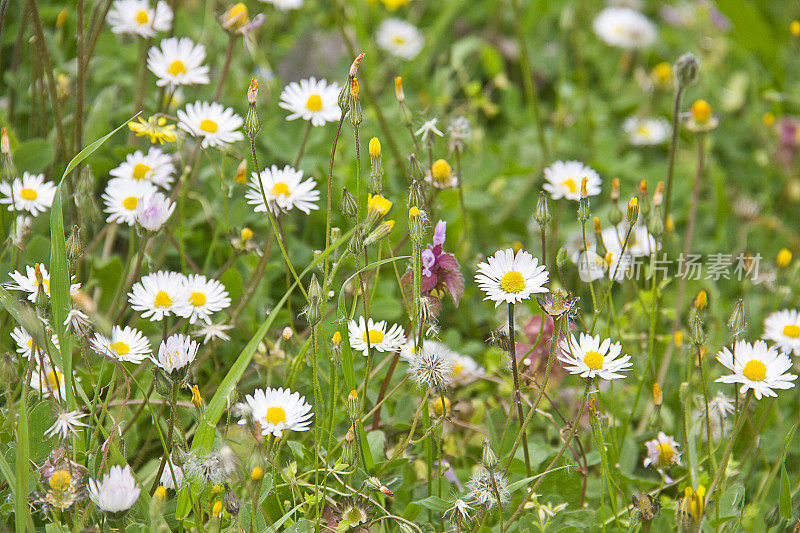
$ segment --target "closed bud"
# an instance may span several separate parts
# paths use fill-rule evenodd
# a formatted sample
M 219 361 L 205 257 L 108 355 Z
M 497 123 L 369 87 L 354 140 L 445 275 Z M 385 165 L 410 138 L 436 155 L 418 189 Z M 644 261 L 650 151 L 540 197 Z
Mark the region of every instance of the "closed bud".
M 364 245 L 363 227 L 359 225 L 354 228 L 353 234 L 348 244 L 348 250 L 351 254 L 355 256 L 361 253 L 363 249 Z
M 78 226 L 74 225 L 71 233 L 66 242 L 66 254 L 71 263 L 77 260 L 83 253 L 83 245 L 80 236 L 80 230 Z
M 705 100 L 699 99 L 692 104 L 690 111 L 692 117 L 696 123 L 702 125 L 707 124 L 713 115 L 713 109 Z
M 691 53 L 685 53 L 676 61 L 675 68 L 675 73 L 677 85 L 681 88 L 684 88 L 696 82 L 699 74 L 699 60 Z
M 664 232 L 664 227 L 663 218 L 660 211 L 660 207 L 656 206 L 652 211 L 652 215 L 649 220 L 648 226 L 649 232 L 657 239 L 655 240 L 660 240 Z
M 424 198 L 422 188 L 422 181 L 416 179 L 412 181 L 410 187 L 408 201 L 408 205 L 411 207 L 419 207 L 424 205 Z
M 588 197 L 584 197 L 579 200 L 579 204 L 577 214 L 578 219 L 581 224 L 585 224 L 591 216 L 589 201 Z
M 736 304 L 727 324 L 733 335 L 737 336 L 746 328 L 745 313 L 743 305 L 743 299 L 739 299 Z
M 639 205 L 638 201 L 636 197 L 632 197 L 628 203 L 627 215 L 628 225 L 632 227 L 636 224 L 639 214 Z
M 594 216 L 596 217 L 593 217 L 593 221 L 595 234 L 600 234 L 601 232 L 601 223 L 599 217 Z
M 653 397 L 653 402 L 655 406 L 660 406 L 663 401 L 663 394 L 660 386 L 657 382 L 653 384 L 653 391 L 652 389 Z
M 614 178 L 612 181 L 611 198 L 614 202 L 615 201 L 619 199 L 620 191 L 620 182 L 618 178 Z
M 316 274 L 312 274 L 308 290 L 308 305 L 306 309 L 306 315 L 309 325 L 313 326 L 319 323 L 322 318 L 324 310 L 323 311 L 324 298 L 322 293 L 322 289 L 317 279 Z
M 394 77 L 395 87 L 395 92 L 397 100 L 401 104 L 405 102 L 405 96 L 402 85 L 402 77 Z
M 358 394 L 356 390 L 351 390 L 348 396 L 347 401 L 347 409 L 349 418 L 354 421 L 358 419 L 359 411 L 359 398 Z
M 358 128 L 360 125 L 363 119 L 362 109 L 359 97 L 359 83 L 357 78 L 353 78 L 350 87 L 350 121 L 354 128 Z
M 694 301 L 694 307 L 699 311 L 701 311 L 707 306 L 708 300 L 707 294 L 705 290 L 701 290 L 697 295 Z
M 35 263 L 34 267 L 35 271 L 35 276 L 37 289 L 37 293 L 35 299 L 35 306 L 43 317 L 48 303 L 48 298 L 42 273 L 40 263 Z
M 705 343 L 705 334 L 703 328 L 703 324 L 702 320 L 699 315 L 700 314 L 695 314 L 692 322 L 691 329 L 691 342 L 695 345 L 700 346 Z
M 381 154 L 381 145 L 377 137 L 374 137 L 369 140 L 368 149 L 369 153 L 372 158 L 380 158 Z
M 355 197 L 345 188 L 343 188 L 342 197 L 341 208 L 342 214 L 349 218 L 354 219 L 357 214 L 357 201 Z
M 390 234 L 395 224 L 394 220 L 387 220 L 385 221 L 381 221 L 371 233 L 367 237 L 363 243 L 368 246 L 375 244 L 379 242 Z
M 559 268 L 563 267 L 563 266 L 566 262 L 568 254 L 566 248 L 562 247 L 558 250 L 556 258 L 556 263 Z
M 235 175 L 234 180 L 238 183 L 246 183 L 247 179 L 247 163 L 246 159 L 242 159 L 237 168 L 237 171 Z
M 354 60 L 351 65 L 348 76 L 352 78 L 356 76 L 361 63 L 366 55 L 365 53 L 360 53 Z
M 679 389 L 679 396 L 681 403 L 685 404 L 690 401 L 691 397 L 690 387 L 688 382 L 681 382 Z
M 221 25 L 225 31 L 235 32 L 247 25 L 250 21 L 247 6 L 242 3 L 237 3 L 225 11 L 219 18 Z
M 414 153 L 409 155 L 409 159 L 411 167 L 411 177 L 415 180 L 424 180 L 426 174 L 426 170 L 424 166 L 416 156 Z
M 654 206 L 658 207 L 662 205 L 663 200 L 664 182 L 660 180 L 657 184 L 656 189 L 653 196 L 653 202 Z
M 542 228 L 548 224 L 552 218 L 552 214 L 549 207 L 546 194 L 541 190 L 539 196 L 534 213 L 534 219 L 541 228 Z
M 227 513 L 233 516 L 237 516 L 239 512 L 240 508 L 240 501 L 236 495 L 226 483 L 225 487 L 224 506 Z
M 331 339 L 331 356 L 333 363 L 337 366 L 341 364 L 342 358 L 342 348 L 341 344 L 342 338 L 340 331 L 336 331 L 333 335 Z
M 251 79 L 247 94 L 248 105 L 252 107 L 256 105 L 258 93 L 258 82 L 257 78 L 253 77 Z
M 243 128 L 248 138 L 252 143 L 261 128 L 261 125 L 257 110 L 255 105 L 250 105 L 246 114 Z
M 340 90 L 338 97 L 338 104 L 341 110 L 341 115 L 342 121 L 350 108 L 350 97 L 351 85 L 350 81 L 353 77 L 349 77 L 347 83 L 343 84 Z
M 5 156 L 10 156 L 10 141 L 7 129 L 5 126 L 0 129 L 0 152 Z
M 623 214 L 617 202 L 613 202 L 608 216 L 609 221 L 612 226 L 617 226 L 622 220 Z
M 498 459 L 496 454 L 491 448 L 489 440 L 486 438 L 484 438 L 482 444 L 483 448 L 482 455 L 482 462 L 484 467 L 491 472 L 495 470 L 498 464 Z

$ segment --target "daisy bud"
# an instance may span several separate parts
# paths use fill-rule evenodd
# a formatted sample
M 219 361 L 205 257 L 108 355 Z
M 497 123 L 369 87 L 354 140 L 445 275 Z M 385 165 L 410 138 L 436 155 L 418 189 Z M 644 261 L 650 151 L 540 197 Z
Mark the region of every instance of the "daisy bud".
M 234 181 L 241 183 L 247 183 L 247 163 L 246 159 L 242 159 L 240 163 L 237 168 L 237 171 L 234 177 Z
M 250 22 L 248 10 L 246 5 L 242 3 L 237 3 L 226 10 L 219 18 L 222 28 L 229 32 L 235 32 L 245 26 Z
M 413 152 L 408 158 L 410 162 L 411 168 L 411 177 L 415 180 L 419 181 L 424 180 L 426 173 L 426 169 Z
M 705 334 L 703 330 L 703 324 L 702 320 L 699 315 L 700 314 L 695 314 L 692 324 L 691 329 L 691 342 L 695 345 L 700 346 L 705 343 Z
M 349 218 L 354 219 L 357 214 L 357 202 L 354 196 L 345 188 L 343 188 L 342 196 L 341 209 L 342 214 Z
M 379 141 L 377 137 L 372 137 L 369 142 L 368 149 L 369 153 L 372 158 L 380 158 L 381 154 L 381 146 Z
M 676 61 L 675 68 L 675 74 L 678 87 L 682 89 L 696 82 L 699 72 L 699 60 L 691 53 L 685 53 Z
M 66 254 L 71 263 L 77 260 L 83 254 L 83 246 L 80 237 L 80 228 L 76 225 L 74 225 L 71 233 L 66 242 Z
M 10 156 L 10 142 L 8 132 L 6 127 L 2 127 L 0 130 L 0 152 L 5 156 Z
M 312 274 L 308 289 L 308 295 L 309 303 L 306 309 L 306 315 L 309 325 L 313 326 L 319 323 L 323 315 L 323 304 L 325 300 L 322 293 L 322 289 L 317 279 L 316 274 Z
M 660 240 L 664 232 L 664 226 L 663 219 L 660 212 L 660 207 L 656 207 L 653 211 L 648 224 L 648 228 L 651 234 L 658 240 Z
M 233 516 L 238 515 L 240 507 L 240 501 L 236 495 L 226 483 L 225 487 L 224 506 L 226 512 Z
M 256 78 L 252 78 L 250 84 L 247 94 L 248 104 L 248 110 L 245 119 L 243 128 L 251 143 L 253 142 L 255 137 L 261 129 L 261 123 L 256 108 L 256 104 L 258 92 L 258 82 Z
M 394 220 L 389 220 L 380 222 L 376 228 L 368 235 L 364 242 L 365 245 L 369 246 L 377 243 L 389 235 L 395 224 Z
M 638 219 L 639 213 L 639 205 L 638 201 L 636 197 L 632 197 L 628 203 L 627 217 L 628 223 L 631 228 L 635 225 Z
M 357 420 L 359 412 L 359 398 L 358 394 L 356 390 L 351 390 L 348 396 L 347 403 L 347 407 L 348 415 L 351 420 Z
M 148 231 L 152 232 L 156 232 L 160 230 L 171 216 L 175 209 L 176 204 L 159 191 L 139 201 L 136 210 L 135 218 L 139 226 Z
M 245 242 L 249 241 L 253 237 L 254 233 L 253 230 L 247 227 L 244 227 L 240 232 L 240 236 L 241 240 Z
M 694 305 L 697 310 L 701 311 L 707 306 L 708 300 L 706 291 L 701 290 L 697 295 L 694 301 Z
M 167 490 L 163 485 L 159 485 L 155 492 L 154 496 L 159 499 L 162 500 L 166 499 L 167 495 Z
M 350 121 L 354 128 L 359 127 L 363 119 L 362 110 L 359 97 L 359 83 L 357 78 L 353 78 L 350 87 Z
M 567 257 L 568 256 L 566 248 L 562 247 L 558 250 L 556 257 L 556 261 L 557 267 L 561 268 L 566 263 Z
M 782 248 L 778 253 L 776 257 L 776 265 L 781 268 L 787 268 L 791 262 L 792 258 L 792 253 L 786 248 Z
M 542 191 L 540 191 L 539 198 L 537 202 L 534 214 L 534 219 L 541 229 L 549 223 L 552 218 L 552 214 L 549 207 L 546 194 Z
M 652 389 L 653 397 L 653 402 L 655 406 L 660 406 L 663 401 L 663 394 L 660 386 L 657 382 L 653 384 L 653 391 Z
M 491 448 L 489 440 L 490 439 L 484 438 L 482 442 L 483 449 L 482 456 L 482 462 L 484 467 L 491 472 L 495 470 L 498 464 L 498 459 L 496 455 Z
M 727 324 L 733 335 L 737 336 L 746 328 L 745 313 L 743 306 L 743 299 L 739 299 L 736 304 Z
M 614 178 L 612 181 L 611 200 L 615 201 L 619 199 L 620 189 L 620 183 L 618 178 Z
M 660 180 L 657 184 L 656 189 L 653 196 L 653 202 L 654 206 L 658 207 L 662 205 L 663 199 L 664 182 Z
M 411 183 L 410 190 L 408 200 L 408 206 L 416 206 L 418 207 L 424 205 L 424 196 L 422 190 L 422 181 L 416 179 Z

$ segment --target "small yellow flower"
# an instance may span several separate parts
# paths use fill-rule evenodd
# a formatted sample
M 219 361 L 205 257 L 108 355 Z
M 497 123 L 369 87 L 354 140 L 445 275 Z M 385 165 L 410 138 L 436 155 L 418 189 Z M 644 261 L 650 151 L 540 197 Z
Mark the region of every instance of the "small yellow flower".
M 452 172 L 452 168 L 447 161 L 443 159 L 439 159 L 432 164 L 431 169 L 431 176 L 435 183 L 443 183 L 447 181 L 450 176 Z
M 145 136 L 149 138 L 150 142 L 154 144 L 157 142 L 161 144 L 168 142 L 174 142 L 176 139 L 176 125 L 167 123 L 166 117 L 153 115 L 145 119 L 138 117 L 138 122 L 129 122 L 128 127 L 140 137 Z
M 61 492 L 65 491 L 71 484 L 72 478 L 68 470 L 58 470 L 53 473 L 49 480 L 49 484 L 54 491 Z
M 213 505 L 212 511 L 212 515 L 216 517 L 220 516 L 223 510 L 223 502 L 219 500 L 217 500 Z
M 333 335 L 331 339 L 332 344 L 336 346 L 340 345 L 342 340 L 341 332 L 337 331 L 333 334 Z
M 678 347 L 682 346 L 683 339 L 683 335 L 682 331 L 679 330 L 674 333 L 674 344 Z
M 248 10 L 245 4 L 241 3 L 237 3 L 229 8 L 220 18 L 223 29 L 227 31 L 236 31 L 244 27 L 250 22 Z
M 775 122 L 776 118 L 773 112 L 768 111 L 762 116 L 762 120 L 765 125 L 768 126 L 772 126 Z
M 660 386 L 657 382 L 653 384 L 653 401 L 654 405 L 659 406 L 662 404 L 663 398 L 663 393 Z
M 192 400 L 191 398 L 192 403 L 199 407 L 203 407 L 203 401 L 197 384 L 191 386 L 192 396 Z
M 793 256 L 791 252 L 786 248 L 782 248 L 778 253 L 776 257 L 776 263 L 778 267 L 784 268 L 788 267 L 791 262 Z
M 404 91 L 402 85 L 402 77 L 399 76 L 394 78 L 395 84 L 395 91 L 398 102 L 403 103 L 405 99 Z
M 384 6 L 390 11 L 394 11 L 408 4 L 410 0 L 381 0 Z
M 58 15 L 56 21 L 56 27 L 58 28 L 62 28 L 65 24 L 68 13 L 68 9 L 63 9 Z
M 708 300 L 706 291 L 701 290 L 697 295 L 694 301 L 694 305 L 697 310 L 703 310 L 707 306 Z
M 251 480 L 255 481 L 259 480 L 263 478 L 263 469 L 259 466 L 255 466 L 252 470 L 250 476 Z
M 380 157 L 381 153 L 381 145 L 377 137 L 373 137 L 369 142 L 368 148 L 370 156 L 375 158 Z
M 790 24 L 789 29 L 791 34 L 796 37 L 800 36 L 800 21 L 797 20 L 793 20 Z
M 693 103 L 690 110 L 692 118 L 700 125 L 706 124 L 711 118 L 713 114 L 713 109 L 705 100 L 699 99 Z
M 243 241 L 248 241 L 252 238 L 254 234 L 253 230 L 248 227 L 242 228 L 242 229 L 240 233 L 240 236 Z
M 156 498 L 161 499 L 166 499 L 167 495 L 167 490 L 163 485 L 159 485 L 154 494 Z
M 670 64 L 666 62 L 661 62 L 654 67 L 652 71 L 652 75 L 655 80 L 662 84 L 667 84 L 672 78 L 672 68 Z
M 420 214 L 420 210 L 415 206 L 412 206 L 409 210 L 409 217 L 414 218 L 419 217 L 421 213 Z
M 379 195 L 370 195 L 368 199 L 368 212 L 375 215 L 379 216 L 383 216 L 388 213 L 394 203 L 386 199 Z

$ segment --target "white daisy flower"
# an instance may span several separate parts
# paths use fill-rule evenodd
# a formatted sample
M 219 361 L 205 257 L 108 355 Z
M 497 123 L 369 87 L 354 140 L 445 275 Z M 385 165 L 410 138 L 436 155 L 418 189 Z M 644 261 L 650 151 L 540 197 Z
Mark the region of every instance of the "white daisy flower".
M 159 231 L 172 215 L 177 205 L 161 192 L 155 192 L 143 198 L 137 206 L 135 216 L 136 223 L 143 228 L 151 232 L 155 232 Z
M 243 125 L 243 119 L 230 108 L 226 108 L 220 104 L 215 102 L 211 103 L 198 101 L 186 106 L 185 110 L 178 110 L 179 127 L 183 130 L 202 141 L 202 148 L 215 147 L 221 147 L 244 138 L 242 132 L 237 130 Z
M 625 250 L 625 255 L 629 255 L 635 257 L 648 256 L 657 252 L 661 248 L 654 236 L 650 234 L 644 224 L 636 224 L 631 231 Z M 601 235 L 605 247 L 607 251 L 612 253 L 616 257 L 621 252 L 629 226 L 627 222 L 623 222 L 615 227 L 611 226 L 603 229 Z
M 190 314 L 188 299 L 188 294 L 186 289 L 183 274 L 169 271 L 159 271 L 143 277 L 136 283 L 128 294 L 131 307 L 137 311 L 142 311 L 142 318 L 148 318 L 152 321 L 160 321 L 166 316 L 175 315 L 185 317 Z
M 181 487 L 184 477 L 183 469 L 173 464 L 170 459 L 169 464 L 166 464 L 159 481 L 160 485 L 169 490 L 176 490 L 176 482 L 177 484 L 177 489 Z M 172 469 L 169 468 L 171 464 Z M 174 472 L 174 478 L 172 477 Z
M 32 230 L 33 218 L 26 215 L 17 215 L 14 223 L 14 227 L 12 235 L 12 244 L 21 248 L 26 241 Z
M 148 0 L 116 0 L 108 14 L 106 20 L 111 26 L 111 31 L 116 34 L 133 34 L 147 38 L 155 37 L 157 32 L 164 32 L 170 29 L 173 19 L 173 13 L 167 2 L 159 1 L 153 9 Z
M 179 38 L 171 37 L 161 41 L 160 46 L 154 46 L 149 50 L 147 64 L 148 68 L 158 79 L 156 83 L 160 87 L 168 85 L 174 87 L 180 85 L 209 84 L 209 66 L 203 65 L 206 55 L 205 45 L 196 44 L 188 37 Z
M 73 411 L 65 411 L 59 413 L 55 421 L 48 430 L 44 432 L 44 437 L 49 438 L 57 436 L 62 440 L 66 440 L 70 434 L 77 436 L 77 427 L 90 427 L 79 420 L 89 415 L 75 410 Z
M 62 400 L 66 398 L 66 383 L 63 372 L 58 368 L 51 365 L 49 361 L 45 357 L 44 364 L 37 360 L 30 378 L 30 388 L 37 391 L 44 397 L 48 397 L 52 395 L 58 400 Z M 75 380 L 74 372 L 73 379 Z
M 23 328 L 18 326 L 12 331 L 11 336 L 17 344 L 16 352 L 25 359 L 30 359 L 33 349 L 33 337 Z M 58 339 L 55 333 L 53 333 L 51 339 L 56 349 L 59 349 Z
M 743 394 L 752 389 L 756 399 L 760 400 L 764 396 L 777 396 L 773 389 L 789 389 L 795 386 L 792 382 L 798 378 L 795 374 L 787 373 L 792 367 L 792 363 L 788 355 L 780 352 L 773 346 L 768 346 L 764 340 L 757 340 L 752 344 L 742 340 L 736 342 L 735 349 L 735 355 L 726 347 L 718 353 L 717 359 L 720 363 L 733 372 L 733 374 L 719 377 L 715 382 L 728 383 L 741 383 L 740 392 Z
M 152 362 L 166 372 L 169 373 L 182 370 L 195 360 L 199 346 L 195 341 L 191 340 L 188 335 L 178 334 L 169 337 L 159 345 L 158 353 L 155 357 L 151 357 Z
M 122 327 L 118 326 L 114 326 L 109 337 L 97 333 L 91 344 L 92 348 L 100 355 L 111 357 L 118 360 L 135 363 L 139 363 L 150 356 L 151 348 L 149 341 L 141 332 L 129 326 Z
M 383 21 L 377 30 L 375 36 L 377 46 L 395 56 L 408 60 L 415 58 L 423 48 L 425 41 L 421 32 L 412 24 L 406 21 L 395 18 L 390 18 Z
M 218 339 L 222 341 L 229 341 L 230 337 L 226 332 L 233 328 L 233 326 L 229 324 L 223 324 L 203 323 L 199 329 L 191 334 L 197 337 L 203 337 L 203 345 L 208 344 L 211 340 Z
M 303 4 L 303 0 L 260 0 L 263 2 L 271 4 L 277 9 L 281 11 L 295 10 L 301 8 Z
M 204 276 L 199 274 L 194 274 L 185 278 L 185 288 L 188 295 L 190 313 L 188 316 L 191 325 L 200 320 L 208 324 L 211 324 L 211 315 L 216 312 L 226 309 L 230 305 L 231 301 L 225 288 L 220 282 L 214 279 L 208 279 Z
M 800 355 L 800 313 L 794 309 L 785 309 L 771 314 L 764 320 L 764 332 L 762 336 L 764 339 L 774 342 L 782 351 L 788 355 Z
M 644 15 L 632 9 L 616 7 L 608 7 L 599 13 L 593 23 L 593 29 L 600 39 L 612 46 L 629 50 L 643 48 L 654 43 L 657 36 L 656 26 Z
M 557 161 L 543 171 L 546 182 L 543 186 L 544 190 L 549 193 L 552 199 L 565 198 L 569 200 L 579 201 L 581 197 L 582 178 L 587 178 L 587 195 L 591 197 L 600 194 L 602 181 L 598 173 L 588 166 L 578 161 Z
M 643 461 L 644 468 L 653 465 L 656 469 L 661 469 L 680 464 L 681 456 L 677 443 L 672 436 L 667 436 L 664 432 L 659 432 L 656 438 L 645 443 L 647 450 L 647 455 Z
M 528 299 L 532 294 L 548 292 L 544 285 L 548 280 L 549 276 L 544 265 L 539 266 L 538 259 L 522 249 L 515 254 L 511 248 L 497 251 L 494 256 L 488 257 L 486 262 L 479 263 L 475 280 L 486 295 L 485 300 L 491 300 L 495 302 L 497 308 L 502 302 L 515 303 Z
M 8 211 L 29 211 L 34 217 L 51 207 L 56 190 L 56 186 L 50 182 L 46 182 L 43 174 L 34 175 L 24 171 L 21 181 L 18 177 L 10 184 L 4 181 L 0 183 L 0 192 L 3 196 L 0 200 L 0 204 L 9 204 Z
M 591 336 L 581 332 L 579 340 L 572 334 L 569 339 L 564 338 L 559 342 L 560 352 L 558 359 L 564 363 L 565 369 L 574 374 L 591 379 L 598 377 L 607 380 L 623 378 L 626 376 L 620 373 L 631 369 L 633 365 L 628 354 L 620 357 L 622 347 L 620 343 L 612 343 L 610 339 L 601 340 L 601 336 Z
M 374 322 L 371 317 L 366 323 L 362 315 L 358 320 L 351 320 L 348 325 L 349 339 L 349 344 L 353 350 L 362 352 L 363 356 L 367 356 L 369 348 L 382 352 L 394 352 L 400 349 L 406 341 L 406 338 L 402 328 L 399 324 L 394 324 L 387 330 L 387 321 L 382 321 Z
M 300 118 L 311 122 L 313 126 L 322 126 L 327 122 L 338 121 L 342 115 L 338 103 L 339 85 L 335 82 L 330 84 L 324 79 L 318 80 L 314 77 L 287 84 L 281 93 L 279 106 L 291 112 L 286 119 L 290 121 Z
M 320 193 L 315 189 L 316 181 L 311 178 L 303 181 L 303 171 L 295 169 L 288 165 L 280 170 L 275 164 L 259 173 L 251 172 L 251 179 L 245 195 L 249 204 L 254 206 L 254 212 L 266 212 L 264 201 L 261 190 L 261 186 L 274 215 L 289 211 L 295 207 L 307 214 L 319 208 L 315 203 L 320 199 Z
M 605 277 L 609 266 L 604 258 L 591 249 L 585 252 L 579 252 L 577 257 L 573 258 L 577 265 L 579 276 L 582 281 L 587 282 L 595 281 Z
M 112 513 L 116 513 L 126 511 L 132 507 L 138 499 L 140 494 L 140 489 L 132 473 L 129 464 L 123 468 L 117 465 L 111 467 L 109 473 L 105 475 L 101 482 L 90 478 L 88 482 L 88 490 L 90 499 L 102 510 Z
M 39 286 L 36 276 L 36 267 L 38 264 L 42 278 L 42 282 L 45 289 L 45 293 L 49 298 L 51 287 L 50 276 L 47 270 L 43 264 L 38 263 L 33 266 L 26 266 L 25 274 L 15 271 L 9 274 L 14 282 L 7 285 L 7 289 L 18 290 L 29 293 L 27 299 L 35 304 Z M 70 284 L 70 295 L 76 295 L 80 287 L 80 283 Z
M 104 212 L 108 214 L 106 222 L 114 222 L 131 226 L 135 225 L 136 211 L 143 199 L 152 195 L 156 192 L 155 186 L 149 182 L 116 178 L 110 180 L 102 196 L 105 206 Z
M 172 156 L 155 147 L 151 147 L 146 154 L 139 150 L 126 156 L 126 161 L 110 171 L 110 175 L 116 178 L 138 181 L 145 181 L 167 189 L 175 179 L 173 175 L 176 171 Z
M 671 125 L 665 118 L 628 117 L 623 124 L 623 129 L 628 136 L 631 144 L 639 146 L 650 145 L 656 145 L 664 143 L 669 137 L 671 132 Z
M 288 388 L 268 389 L 256 389 L 252 395 L 246 395 L 246 401 L 252 412 L 252 418 L 261 425 L 262 435 L 266 436 L 270 434 L 280 438 L 285 430 L 298 431 L 307 431 L 312 423 L 313 412 L 312 407 L 298 392 L 291 392 Z

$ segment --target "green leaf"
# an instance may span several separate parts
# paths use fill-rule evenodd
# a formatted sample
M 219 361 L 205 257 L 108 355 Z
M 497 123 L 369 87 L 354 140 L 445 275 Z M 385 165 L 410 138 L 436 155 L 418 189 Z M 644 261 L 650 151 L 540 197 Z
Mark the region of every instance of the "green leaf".
M 779 506 L 780 516 L 786 520 L 792 520 L 793 517 L 791 499 L 791 486 L 786 468 L 785 461 L 788 450 L 798 424 L 795 424 L 791 429 L 784 439 L 783 453 L 781 459 L 780 487 Z
M 43 171 L 53 162 L 55 155 L 53 144 L 45 139 L 32 139 L 25 142 L 20 143 L 13 152 L 13 158 L 16 165 L 19 169 L 33 173 L 38 173 Z
M 258 501 L 258 506 L 262 505 L 271 491 L 273 486 L 273 475 L 270 473 L 266 473 L 262 481 Z
M 429 496 L 427 498 L 413 502 L 414 504 L 436 512 L 443 512 L 447 510 L 451 505 L 449 502 L 438 497 L 434 496 Z

